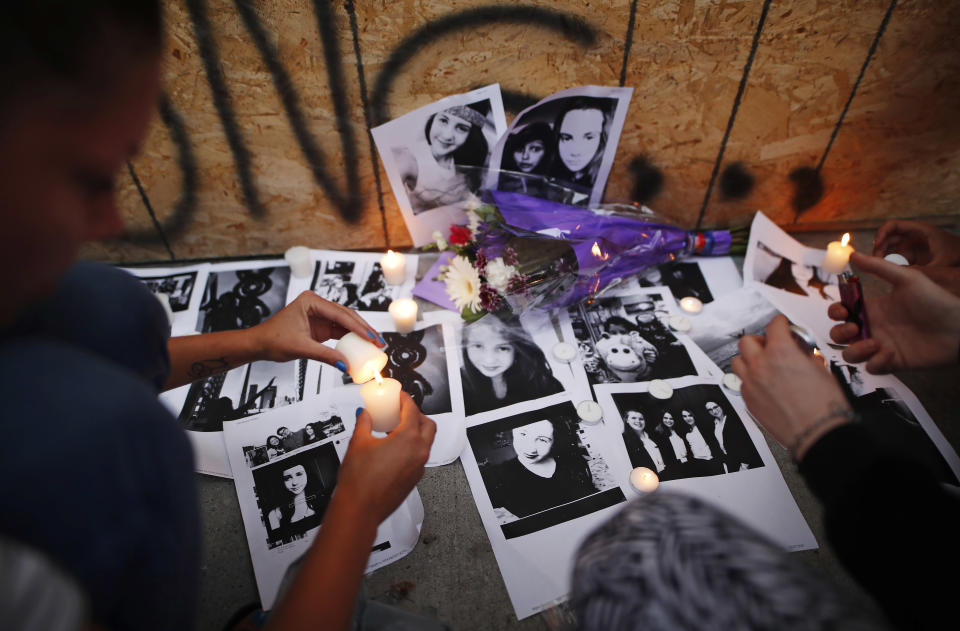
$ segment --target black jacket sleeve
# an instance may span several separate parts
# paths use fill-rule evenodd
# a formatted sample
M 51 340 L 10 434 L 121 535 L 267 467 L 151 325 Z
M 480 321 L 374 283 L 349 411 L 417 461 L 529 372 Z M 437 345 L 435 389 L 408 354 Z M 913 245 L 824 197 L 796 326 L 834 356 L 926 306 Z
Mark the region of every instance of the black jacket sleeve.
M 956 622 L 956 600 L 960 595 L 956 574 L 960 566 L 960 500 L 944 488 L 921 463 L 880 446 L 862 424 L 847 424 L 828 432 L 809 449 L 800 466 L 800 472 L 823 504 L 826 535 L 841 562 L 861 585 L 872 595 L 898 628 L 922 629 L 947 628 Z

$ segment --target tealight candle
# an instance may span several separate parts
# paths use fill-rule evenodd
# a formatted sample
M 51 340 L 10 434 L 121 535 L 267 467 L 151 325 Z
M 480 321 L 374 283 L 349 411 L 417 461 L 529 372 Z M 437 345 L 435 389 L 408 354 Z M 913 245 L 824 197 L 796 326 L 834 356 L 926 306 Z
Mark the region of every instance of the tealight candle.
M 648 493 L 657 489 L 659 485 L 659 479 L 656 473 L 647 467 L 636 467 L 631 472 L 629 478 L 631 484 L 636 491 L 642 493 Z
M 681 309 L 691 314 L 697 314 L 701 312 L 703 308 L 703 304 L 702 301 L 695 297 L 689 296 L 681 299 L 679 302 Z
M 340 352 L 347 358 L 348 372 L 355 383 L 362 384 L 374 379 L 386 365 L 388 358 L 384 352 L 374 345 L 353 332 L 348 332 L 339 341 L 336 346 L 336 350 Z
M 291 269 L 292 275 L 297 278 L 306 278 L 310 276 L 312 271 L 312 267 L 310 259 L 310 253 L 308 248 L 303 246 L 295 246 L 290 248 L 284 253 L 284 257 Z
M 406 297 L 391 301 L 388 310 L 393 320 L 397 332 L 405 334 L 413 331 L 415 326 L 418 312 L 418 304 L 412 299 Z
M 838 274 L 844 270 L 848 263 L 850 256 L 854 250 L 849 244 L 850 237 L 850 233 L 845 233 L 840 241 L 833 241 L 828 244 L 822 267 L 825 272 L 829 274 Z
M 361 394 L 364 404 L 372 419 L 372 429 L 381 432 L 388 432 L 393 430 L 398 424 L 400 420 L 400 397 L 401 385 L 399 381 L 391 378 L 382 378 L 377 371 L 374 380 L 366 383 L 361 387 Z
M 404 282 L 406 273 L 406 264 L 405 257 L 401 254 L 397 253 L 392 250 L 388 250 L 388 252 L 381 258 L 380 263 L 385 281 L 389 284 L 394 285 L 399 285 Z

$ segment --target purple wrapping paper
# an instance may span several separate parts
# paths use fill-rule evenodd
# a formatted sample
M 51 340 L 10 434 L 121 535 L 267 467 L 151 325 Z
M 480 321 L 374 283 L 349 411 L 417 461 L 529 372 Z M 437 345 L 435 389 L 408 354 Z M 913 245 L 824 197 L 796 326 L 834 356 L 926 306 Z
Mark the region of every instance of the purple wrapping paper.
M 569 244 L 575 252 L 578 264 L 577 279 L 571 288 L 561 296 L 556 297 L 546 308 L 562 307 L 596 294 L 617 280 L 630 276 L 647 267 L 670 261 L 693 252 L 695 244 L 702 243 L 701 254 L 723 254 L 730 250 L 731 238 L 728 231 L 714 231 L 703 233 L 700 243 L 697 237 L 677 227 L 575 207 L 518 194 L 494 190 L 490 192 L 507 226 L 497 226 L 511 233 L 510 226 L 532 232 L 539 232 L 544 239 L 561 239 Z M 499 239 L 492 234 L 494 243 L 490 243 L 490 250 L 496 250 Z M 486 240 L 482 247 L 488 248 Z
M 455 254 L 453 251 L 446 251 L 441 253 L 438 259 L 413 290 L 413 295 L 429 301 L 442 307 L 453 311 L 459 313 L 460 311 L 447 293 L 444 281 L 433 280 L 439 276 L 441 266 L 448 265 L 450 260 Z

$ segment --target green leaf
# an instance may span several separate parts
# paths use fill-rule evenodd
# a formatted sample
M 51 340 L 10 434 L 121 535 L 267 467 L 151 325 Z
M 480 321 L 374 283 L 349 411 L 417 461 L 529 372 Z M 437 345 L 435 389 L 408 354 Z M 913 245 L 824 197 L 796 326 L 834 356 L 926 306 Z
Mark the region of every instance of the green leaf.
M 474 311 L 468 306 L 461 311 L 461 317 L 465 322 L 469 323 L 478 320 L 488 313 L 482 308 L 478 311 Z

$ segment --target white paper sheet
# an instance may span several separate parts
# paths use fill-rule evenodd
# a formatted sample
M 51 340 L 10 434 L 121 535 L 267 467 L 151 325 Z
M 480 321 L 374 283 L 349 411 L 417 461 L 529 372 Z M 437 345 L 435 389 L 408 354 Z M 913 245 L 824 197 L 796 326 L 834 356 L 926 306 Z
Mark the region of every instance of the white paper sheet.
M 501 137 L 491 157 L 491 170 L 487 179 L 487 188 L 521 193 L 535 197 L 555 200 L 555 191 L 546 191 L 539 182 L 526 176 L 545 176 L 558 185 L 576 192 L 569 203 L 594 206 L 600 203 L 613 162 L 633 88 L 596 86 L 583 86 L 554 93 L 522 111 L 512 123 L 508 133 Z M 539 145 L 536 155 L 531 154 L 530 144 Z
M 178 267 L 141 267 L 121 268 L 139 278 L 153 292 L 167 295 L 173 312 L 173 318 L 171 324 L 171 336 L 177 336 L 195 333 L 195 328 L 209 269 L 209 264 L 200 264 Z
M 423 320 L 418 322 L 413 333 L 404 335 L 398 333 L 389 315 L 376 313 L 365 314 L 367 321 L 383 334 L 388 343 L 386 350 L 389 360 L 382 374 L 402 381 L 404 390 L 413 396 L 423 412 L 437 424 L 437 431 L 427 465 L 438 466 L 451 463 L 458 458 L 465 444 L 464 410 L 458 358 L 455 343 L 455 331 L 461 322 L 458 315 L 447 312 L 432 312 L 424 314 Z M 323 364 L 318 371 L 308 373 L 319 377 L 319 382 L 311 381 L 320 397 L 346 389 L 359 392 L 360 386 L 353 384 L 352 380 L 335 368 Z M 328 346 L 335 346 L 335 341 L 329 341 Z
M 579 423 L 572 399 L 564 393 L 522 403 L 469 418 L 468 445 L 461 458 L 479 512 L 502 574 L 517 617 L 522 619 L 567 598 L 574 552 L 586 535 L 621 507 L 626 498 L 604 459 L 600 429 Z M 529 484 L 530 474 L 513 477 L 504 473 L 504 466 L 521 466 L 513 446 L 517 432 L 547 418 L 555 423 L 556 431 L 551 456 L 556 458 L 555 482 L 543 490 Z M 584 483 L 583 469 L 589 470 L 589 484 Z
M 393 299 L 411 296 L 415 283 L 419 257 L 414 254 L 404 254 L 405 264 L 405 281 L 399 285 L 389 285 L 384 281 L 380 263 L 383 253 L 365 253 L 324 250 L 311 250 L 310 254 L 313 265 L 313 273 L 310 279 L 292 279 L 291 284 L 291 299 L 310 288 L 323 298 L 361 312 L 386 312 Z
M 358 397 L 348 388 L 326 398 L 321 406 L 312 400 L 225 424 L 224 437 L 230 460 L 260 597 L 265 611 L 274 607 L 278 591 L 290 567 L 308 550 L 320 525 L 321 515 L 333 491 L 336 473 L 347 448 L 354 424 Z M 367 573 L 407 555 L 418 542 L 424 510 L 415 488 L 401 506 L 380 525 L 367 566 Z M 277 435 L 279 427 L 303 428 L 312 423 L 325 423 L 331 410 L 344 421 L 344 431 L 275 456 L 268 463 L 255 464 L 252 457 L 270 436 Z M 316 513 L 298 520 L 285 516 L 280 508 L 292 494 L 284 479 L 285 473 L 298 473 L 302 471 L 308 481 L 304 491 Z
M 836 275 L 825 274 L 821 268 L 826 251 L 803 246 L 793 239 L 762 213 L 758 211 L 752 223 L 749 242 L 744 264 L 744 284 L 755 284 L 789 319 L 806 327 L 814 336 L 822 349 L 830 343 L 829 331 L 836 323 L 827 316 L 827 308 L 831 303 L 840 301 Z
M 446 239 L 451 224 L 466 224 L 464 205 L 470 197 L 478 192 L 492 148 L 506 130 L 506 121 L 499 85 L 493 84 L 462 94 L 453 95 L 419 108 L 371 130 L 395 197 L 415 246 L 423 246 L 433 241 L 432 232 L 439 230 Z M 461 108 L 470 108 L 469 113 Z

